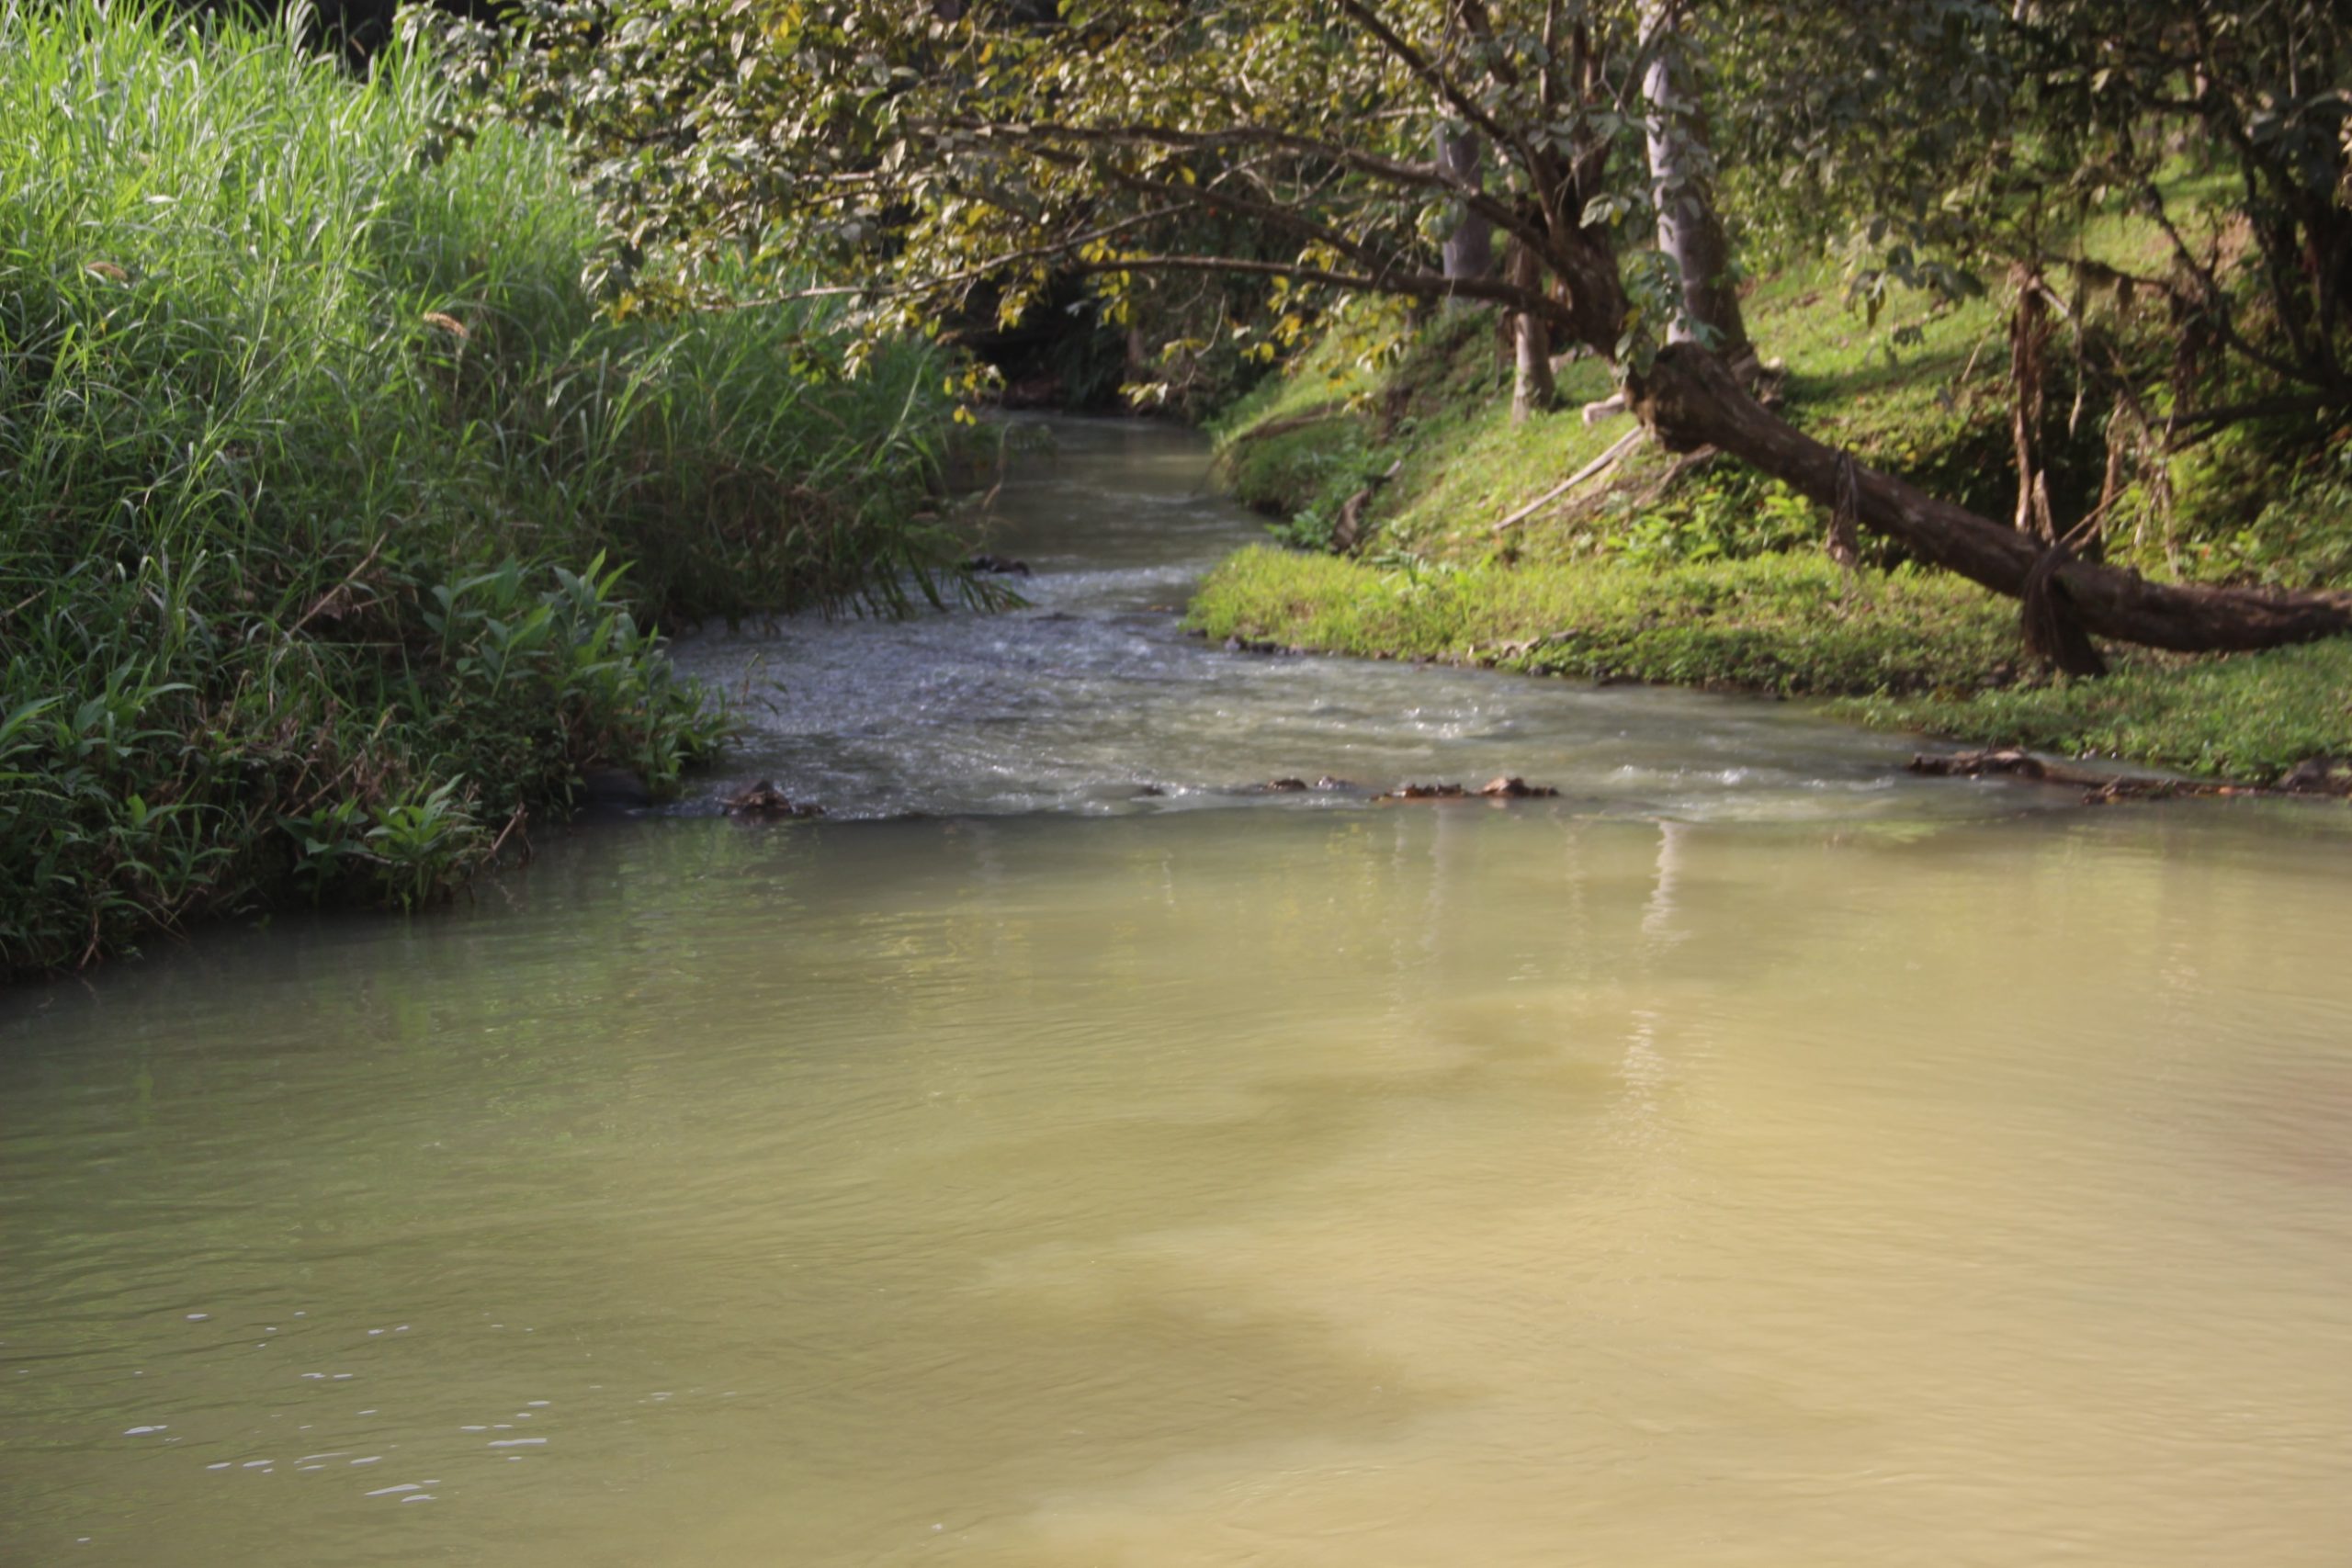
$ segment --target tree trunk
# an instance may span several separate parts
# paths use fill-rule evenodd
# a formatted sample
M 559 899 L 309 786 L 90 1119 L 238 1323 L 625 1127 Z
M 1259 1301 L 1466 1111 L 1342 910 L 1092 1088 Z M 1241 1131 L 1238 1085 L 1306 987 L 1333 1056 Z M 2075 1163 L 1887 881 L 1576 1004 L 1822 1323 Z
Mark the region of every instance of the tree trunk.
M 1681 0 L 1643 0 L 1640 22 L 1653 50 L 1643 79 L 1648 116 L 1645 137 L 1659 250 L 1675 261 L 1680 276 L 1682 312 L 1668 327 L 1668 342 L 1695 342 L 1703 327 L 1724 361 L 1736 367 L 1753 358 L 1738 298 L 1730 279 L 1730 248 L 1713 200 L 1712 161 L 1708 130 L 1681 32 Z
M 1125 375 L 1127 385 L 1140 385 L 1150 379 L 1153 367 L 1150 346 L 1139 322 L 1131 319 L 1125 330 Z
M 1493 269 L 1492 229 L 1489 220 L 1478 212 L 1466 212 L 1461 223 L 1442 243 L 1442 275 L 1449 280 L 1485 278 Z M 1442 128 L 1437 136 L 1437 161 L 1452 177 L 1476 188 L 1482 184 L 1484 146 L 1476 130 L 1453 134 Z M 1458 298 L 1448 300 L 1449 309 L 1461 309 L 1473 302 Z
M 1533 311 L 1521 311 L 1511 320 L 1515 354 L 1515 373 L 1511 420 L 1514 426 L 1523 423 L 1532 412 L 1548 412 L 1557 400 L 1550 361 L 1551 336 L 1547 319 Z M 1515 242 L 1510 251 L 1509 270 L 1513 286 L 1534 290 L 1542 286 L 1542 267 L 1534 251 Z
M 1859 523 L 1896 541 L 1915 556 L 2010 597 L 2025 598 L 2039 568 L 2060 616 L 2096 635 L 2145 646 L 2185 651 L 2244 651 L 2352 632 L 2352 592 L 2290 593 L 2152 582 L 2131 572 L 2069 558 L 2049 562 L 2052 547 L 1857 463 L 1766 410 L 1710 355 L 1688 344 L 1668 346 L 1634 382 L 1635 411 L 1666 446 L 1678 452 L 1715 446 L 1829 507 L 1841 503 L 1840 468 L 1847 475 L 1846 499 Z

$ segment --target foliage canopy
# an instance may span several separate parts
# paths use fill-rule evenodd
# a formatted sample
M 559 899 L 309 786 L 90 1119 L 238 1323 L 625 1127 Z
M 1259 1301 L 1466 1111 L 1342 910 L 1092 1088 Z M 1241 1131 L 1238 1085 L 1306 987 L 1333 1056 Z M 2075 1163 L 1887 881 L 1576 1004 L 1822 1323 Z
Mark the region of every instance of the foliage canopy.
M 2248 647 L 2346 630 L 2352 599 L 2277 601 L 2153 584 L 2074 558 L 2044 505 L 2037 530 L 2010 529 L 1872 472 L 1760 408 L 1709 355 L 1673 259 L 1656 243 L 1664 142 L 1703 151 L 1711 117 L 1733 152 L 1731 226 L 1817 243 L 1851 236 L 1865 301 L 1897 280 L 1967 293 L 2005 265 L 2028 315 L 2102 287 L 2165 301 L 2183 354 L 2141 423 L 2171 439 L 2252 413 L 2351 410 L 2352 211 L 2346 208 L 2352 18 L 2328 1 L 1843 0 L 1732 6 L 1652 0 L 523 0 L 528 42 L 503 59 L 509 109 L 563 130 L 628 243 L 752 256 L 775 276 L 830 275 L 869 334 L 933 329 L 983 299 L 1013 318 L 1071 273 L 1091 278 L 1113 319 L 1131 319 L 1146 288 L 1185 278 L 1250 279 L 1260 310 L 1216 331 L 1294 338 L 1314 310 L 1371 298 L 1488 300 L 1611 362 L 1645 422 L 1671 447 L 1723 447 L 1920 556 L 2028 602 L 2028 626 L 2046 657 L 2095 664 L 2082 630 L 2175 648 Z M 2137 276 L 2066 254 L 2066 233 L 2092 209 L 2140 208 L 2169 236 L 2169 265 Z M 2225 222 L 2191 235 L 2165 207 L 2157 175 L 2185 154 L 2226 178 Z M 1514 259 L 1493 274 L 1448 275 L 1442 243 L 1470 218 L 1488 225 Z M 1469 137 L 1488 150 L 1481 168 L 1438 156 L 1440 141 Z M 2021 485 L 2033 487 L 2029 419 L 2019 424 Z M 1662 51 L 1700 68 L 1653 78 Z M 1714 199 L 1712 156 L 1687 176 Z

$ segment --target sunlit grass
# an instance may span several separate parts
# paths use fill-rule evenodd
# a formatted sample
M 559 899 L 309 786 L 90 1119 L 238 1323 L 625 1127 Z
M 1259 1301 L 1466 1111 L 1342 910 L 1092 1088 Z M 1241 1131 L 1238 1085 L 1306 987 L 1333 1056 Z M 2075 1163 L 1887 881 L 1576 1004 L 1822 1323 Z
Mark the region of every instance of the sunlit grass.
M 1916 572 L 1847 577 L 1824 558 L 1781 555 L 1677 569 L 1595 561 L 1510 567 L 1384 566 L 1261 547 L 1229 557 L 1202 586 L 1191 609 L 1191 624 L 1212 637 L 1238 637 L 1348 654 L 1478 661 L 1529 671 L 1793 694 L 1968 688 L 2002 676 L 2015 653 L 2014 616 L 2003 602 L 1964 581 Z

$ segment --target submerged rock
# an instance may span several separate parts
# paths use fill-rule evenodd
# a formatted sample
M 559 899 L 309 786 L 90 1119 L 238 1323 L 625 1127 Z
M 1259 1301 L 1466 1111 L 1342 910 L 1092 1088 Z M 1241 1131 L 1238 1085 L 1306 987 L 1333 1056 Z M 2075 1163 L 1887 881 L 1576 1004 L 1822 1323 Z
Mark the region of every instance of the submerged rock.
M 1259 783 L 1238 786 L 1228 792 L 1244 795 L 1283 795 L 1298 793 L 1335 793 L 1366 795 L 1372 793 L 1353 782 L 1326 773 L 1310 782 L 1303 776 L 1280 776 Z
M 1560 792 L 1555 787 L 1532 785 L 1519 776 L 1499 776 L 1490 781 L 1478 791 L 1482 796 L 1502 798 L 1524 798 L 1556 797 Z
M 1025 561 L 983 553 L 973 556 L 965 563 L 967 570 L 975 573 L 1027 576 L 1034 575 L 1032 569 Z
M 643 807 L 654 803 L 651 791 L 642 777 L 634 771 L 624 767 L 606 766 L 582 769 L 574 795 L 575 804 L 583 807 Z
M 727 815 L 759 819 L 797 818 L 821 816 L 824 808 L 813 804 L 795 804 L 769 781 L 763 780 L 725 799 L 724 807 Z

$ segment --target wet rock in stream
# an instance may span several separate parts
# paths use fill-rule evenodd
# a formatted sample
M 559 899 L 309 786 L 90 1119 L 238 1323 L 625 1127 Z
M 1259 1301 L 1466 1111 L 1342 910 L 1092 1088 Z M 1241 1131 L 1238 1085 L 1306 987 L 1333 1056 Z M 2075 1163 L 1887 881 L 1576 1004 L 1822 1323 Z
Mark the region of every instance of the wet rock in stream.
M 1550 798 L 1558 796 L 1559 791 L 1553 787 L 1529 784 L 1523 778 L 1516 776 L 1499 776 L 1475 790 L 1458 784 L 1403 784 L 1398 789 L 1374 797 L 1381 801 L 1428 801 L 1477 798 L 1493 799 Z
M 1257 784 L 1246 786 L 1234 793 L 1249 795 L 1306 793 L 1311 792 L 1363 794 L 1362 787 L 1349 781 L 1325 773 L 1310 784 L 1303 778 L 1287 776 L 1272 779 Z
M 582 809 L 607 808 L 633 809 L 652 806 L 653 795 L 641 775 L 626 767 L 600 766 L 582 769 L 573 797 L 575 805 Z

